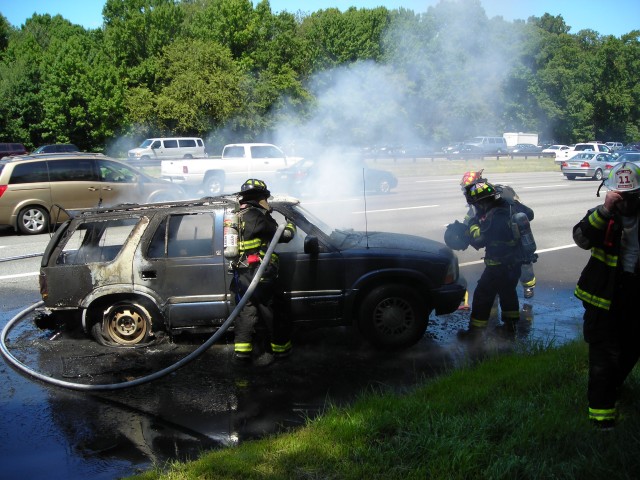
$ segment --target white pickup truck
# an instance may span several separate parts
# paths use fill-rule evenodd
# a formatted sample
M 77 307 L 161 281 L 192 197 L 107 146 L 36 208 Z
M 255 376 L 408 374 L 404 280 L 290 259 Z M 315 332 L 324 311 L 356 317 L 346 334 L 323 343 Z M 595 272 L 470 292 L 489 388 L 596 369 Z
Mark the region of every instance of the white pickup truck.
M 243 182 L 249 178 L 257 178 L 265 181 L 269 187 L 276 178 L 276 171 L 291 165 L 301 159 L 286 156 L 282 150 L 275 145 L 263 143 L 241 143 L 225 145 L 220 158 L 201 158 L 162 160 L 161 165 L 161 177 L 179 184 L 190 191 L 194 191 L 205 196 L 214 196 L 238 191 Z
M 559 151 L 556 153 L 555 164 L 561 165 L 565 161 L 576 155 L 581 152 L 586 151 L 591 151 L 612 153 L 610 148 L 606 145 L 602 143 L 594 142 L 588 142 L 584 143 L 578 143 L 570 149 L 566 150 Z

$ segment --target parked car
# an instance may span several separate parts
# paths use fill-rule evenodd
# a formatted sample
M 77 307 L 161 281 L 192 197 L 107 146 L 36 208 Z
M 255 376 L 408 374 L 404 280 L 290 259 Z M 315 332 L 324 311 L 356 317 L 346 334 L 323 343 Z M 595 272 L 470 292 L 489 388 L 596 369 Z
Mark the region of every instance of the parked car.
M 0 143 L 0 158 L 7 156 L 19 155 L 23 155 L 28 153 L 24 145 L 20 143 Z
M 49 145 L 44 145 L 39 147 L 31 153 L 56 153 L 75 152 L 79 152 L 79 148 L 73 144 L 53 144 Z
M 560 144 L 554 144 L 542 149 L 542 153 L 553 153 L 556 158 L 558 158 L 558 153 L 570 149 L 570 147 L 566 145 Z M 560 162 L 556 162 L 557 164 L 562 163 Z
M 308 158 L 300 160 L 292 166 L 277 170 L 276 190 L 299 197 L 352 194 L 366 191 L 378 193 L 388 193 L 397 186 L 398 181 L 393 173 L 386 170 L 370 168 L 360 156 L 340 155 L 335 157 L 328 157 L 317 159 Z
M 538 145 L 530 144 L 517 144 L 515 145 L 509 149 L 510 153 L 540 153 L 542 152 L 542 148 L 537 146 Z
M 600 153 L 593 151 L 584 151 L 575 155 L 561 164 L 561 170 L 564 176 L 569 180 L 573 180 L 579 177 L 586 177 L 598 180 L 605 178 L 605 171 L 609 171 L 618 161 L 611 153 Z
M 456 147 L 450 150 L 446 155 L 448 159 L 452 160 L 457 159 L 480 158 L 486 154 L 484 150 L 480 147 L 475 145 L 467 144 L 461 144 Z
M 606 142 L 605 145 L 606 145 L 610 148 L 612 152 L 622 149 L 624 146 L 625 145 L 621 142 Z
M 57 153 L 6 157 L 0 160 L 0 225 L 8 225 L 24 234 L 39 234 L 49 231 L 52 226 L 68 218 L 67 210 L 114 205 L 124 203 L 154 202 L 184 198 L 184 192 L 180 186 L 150 176 L 124 163 L 100 154 L 82 153 Z
M 625 151 L 623 152 L 619 155 L 614 155 L 617 162 L 624 162 L 622 161 L 640 163 L 640 151 L 636 150 L 637 151 Z
M 45 250 L 40 268 L 40 291 L 46 312 L 60 325 L 71 326 L 78 323 L 99 342 L 106 345 L 138 345 L 152 341 L 161 331 L 174 334 L 186 331 L 214 330 L 220 327 L 233 310 L 229 261 L 224 255 L 223 220 L 226 212 L 238 206 L 231 198 L 209 197 L 199 201 L 166 203 L 158 205 L 134 205 L 84 211 L 62 225 L 53 236 Z M 465 294 L 466 282 L 460 275 L 456 254 L 442 243 L 421 237 L 404 234 L 333 229 L 304 209 L 297 199 L 282 197 L 271 200 L 274 218 L 281 223 L 287 219 L 297 225 L 297 234 L 291 242 L 278 245 L 279 263 L 278 290 L 284 292 L 284 305 L 295 324 L 314 326 L 353 326 L 374 345 L 387 349 L 403 348 L 415 344 L 425 333 L 430 313 L 445 314 L 456 310 Z
M 590 151 L 597 152 L 612 153 L 609 147 L 604 144 L 600 142 L 588 142 L 586 143 L 578 143 L 572 146 L 567 150 L 560 151 L 556 153 L 556 163 L 558 163 L 558 160 L 564 160 L 569 159 L 580 152 L 585 152 Z

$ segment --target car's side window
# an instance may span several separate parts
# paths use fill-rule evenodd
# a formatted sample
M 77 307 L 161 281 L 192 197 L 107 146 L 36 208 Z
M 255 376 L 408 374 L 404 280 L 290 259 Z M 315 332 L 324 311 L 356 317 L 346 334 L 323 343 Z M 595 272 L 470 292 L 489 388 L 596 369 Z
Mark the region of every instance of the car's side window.
M 68 160 L 57 160 L 48 162 L 51 182 L 76 181 L 95 181 L 97 180 L 94 168 L 94 161 L 91 159 L 72 159 Z
M 98 167 L 100 180 L 104 182 L 119 183 L 137 183 L 137 176 L 135 172 L 126 166 L 105 160 L 98 160 Z
M 28 162 L 26 163 L 22 163 L 16 164 L 11 174 L 9 182 L 11 184 L 21 184 L 28 183 L 45 182 L 49 181 L 46 162 Z
M 178 141 L 176 140 L 164 140 L 164 148 L 178 148 Z
M 89 222 L 79 225 L 64 246 L 56 261 L 57 264 L 76 265 L 100 262 L 109 262 L 115 259 L 125 243 L 134 227 L 138 224 L 140 217 L 117 219 L 95 222 Z
M 213 256 L 214 220 L 214 215 L 211 211 L 201 213 L 168 215 L 161 223 L 155 232 L 147 252 L 148 258 L 175 258 L 209 256 Z

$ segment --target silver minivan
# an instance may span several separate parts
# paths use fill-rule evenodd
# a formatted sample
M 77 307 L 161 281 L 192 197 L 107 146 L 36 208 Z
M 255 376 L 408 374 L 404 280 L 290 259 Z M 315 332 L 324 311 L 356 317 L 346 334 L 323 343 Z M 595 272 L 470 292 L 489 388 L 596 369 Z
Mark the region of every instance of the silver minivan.
M 508 152 L 506 141 L 504 137 L 498 136 L 479 136 L 471 139 L 465 142 L 467 144 L 474 145 L 481 149 L 483 153 L 492 154 L 502 154 Z
M 203 139 L 195 137 L 177 137 L 173 138 L 152 138 L 144 140 L 140 146 L 128 151 L 128 159 L 131 161 L 146 161 L 158 159 L 191 158 L 203 158 L 207 157 Z

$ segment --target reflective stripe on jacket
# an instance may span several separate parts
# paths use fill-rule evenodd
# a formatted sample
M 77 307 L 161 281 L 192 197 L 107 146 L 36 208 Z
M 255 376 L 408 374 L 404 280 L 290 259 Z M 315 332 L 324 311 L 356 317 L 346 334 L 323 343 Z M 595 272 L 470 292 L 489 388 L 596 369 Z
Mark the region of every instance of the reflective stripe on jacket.
M 610 308 L 615 288 L 616 276 L 618 268 L 622 233 L 622 222 L 619 216 L 608 214 L 601 205 L 588 211 L 580 222 L 574 226 L 573 237 L 576 244 L 581 248 L 591 250 L 591 256 L 581 274 L 574 292 L 575 296 L 589 306 L 608 311 Z

